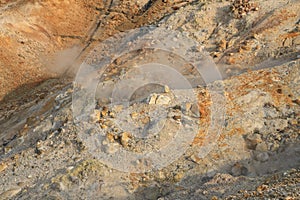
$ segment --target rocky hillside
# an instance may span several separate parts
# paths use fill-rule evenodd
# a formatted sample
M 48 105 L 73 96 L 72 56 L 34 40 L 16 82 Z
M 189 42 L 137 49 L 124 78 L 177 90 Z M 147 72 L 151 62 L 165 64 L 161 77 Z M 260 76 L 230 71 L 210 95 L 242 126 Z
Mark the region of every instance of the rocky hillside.
M 122 1 L 117 0 L 81 1 L 74 0 L 62 1 L 0 1 L 0 158 L 0 199 L 250 199 L 296 199 L 300 198 L 299 173 L 300 154 L 300 2 L 296 0 L 245 0 L 223 1 L 186 0 L 162 1 L 158 0 Z M 159 80 L 165 84 L 145 85 L 142 79 L 143 72 L 155 74 L 150 81 Z M 128 96 L 128 104 L 122 104 L 114 99 Z M 107 68 L 100 68 L 107 59 L 112 59 Z M 162 66 L 173 65 L 168 71 L 162 71 Z M 156 63 L 161 63 L 147 68 L 147 63 Z M 94 96 L 88 96 L 91 90 L 95 92 Z M 154 50 L 147 47 L 154 44 Z M 131 91 L 132 84 L 135 91 Z

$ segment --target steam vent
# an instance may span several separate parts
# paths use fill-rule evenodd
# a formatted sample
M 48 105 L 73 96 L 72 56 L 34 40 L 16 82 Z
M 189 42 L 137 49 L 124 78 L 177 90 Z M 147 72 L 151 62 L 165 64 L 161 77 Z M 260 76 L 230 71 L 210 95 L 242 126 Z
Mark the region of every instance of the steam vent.
M 0 0 L 0 200 L 17 199 L 94 200 L 178 200 L 265 199 L 296 200 L 300 198 L 300 0 L 76 0 L 34 0 Z

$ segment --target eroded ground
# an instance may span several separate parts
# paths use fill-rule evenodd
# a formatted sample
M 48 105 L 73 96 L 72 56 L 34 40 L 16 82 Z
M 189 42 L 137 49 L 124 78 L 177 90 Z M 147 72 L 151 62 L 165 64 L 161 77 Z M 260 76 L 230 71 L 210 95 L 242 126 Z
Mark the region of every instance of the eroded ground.
M 0 38 L 0 95 L 2 99 L 0 110 L 0 199 L 138 199 L 252 199 L 267 198 L 296 199 L 300 196 L 299 192 L 300 76 L 299 50 L 300 40 L 299 28 L 300 24 L 300 1 L 250 1 L 251 4 L 228 1 L 77 1 L 52 1 L 0 1 Z M 225 123 L 218 138 L 208 137 L 214 133 L 208 131 L 212 104 L 210 93 L 204 85 L 194 88 L 197 93 L 198 107 L 192 102 L 187 102 L 184 109 L 179 108 L 174 98 L 176 90 L 164 88 L 158 91 L 146 93 L 145 100 L 129 106 L 130 116 L 135 124 L 141 126 L 149 123 L 149 118 L 141 112 L 154 107 L 166 107 L 169 111 L 165 129 L 172 130 L 184 125 L 184 118 L 198 119 L 199 129 L 188 150 L 178 159 L 163 169 L 144 173 L 126 173 L 107 166 L 94 157 L 86 143 L 79 134 L 81 129 L 74 122 L 72 110 L 73 74 L 93 48 L 113 34 L 149 24 L 176 31 L 185 32 L 205 48 L 213 58 L 222 74 L 225 100 Z M 112 153 L 115 147 L 122 147 L 130 151 L 141 151 L 167 141 L 172 135 L 163 134 L 144 142 L 130 133 L 115 131 L 114 120 L 121 112 L 123 108 L 111 108 L 102 101 L 95 109 L 95 115 L 89 123 L 95 124 L 107 132 L 105 142 L 107 153 Z M 199 156 L 199 149 L 211 143 L 215 143 L 213 149 L 204 157 Z M 116 62 L 115 66 L 121 68 L 123 63 Z M 61 56 L 54 55 L 58 52 Z

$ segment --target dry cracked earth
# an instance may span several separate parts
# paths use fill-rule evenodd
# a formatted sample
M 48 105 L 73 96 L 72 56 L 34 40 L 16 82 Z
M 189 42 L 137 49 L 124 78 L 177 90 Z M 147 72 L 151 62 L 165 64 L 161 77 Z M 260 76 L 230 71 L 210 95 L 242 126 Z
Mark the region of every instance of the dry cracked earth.
M 0 199 L 231 199 L 276 199 L 295 200 L 300 198 L 300 14 L 300 0 L 141 0 L 137 1 L 121 0 L 64 0 L 34 1 L 0 0 Z M 87 119 L 79 122 L 74 115 L 74 94 L 83 87 L 74 83 L 80 64 L 88 60 L 97 63 L 92 56 L 97 54 L 99 45 L 116 34 L 124 34 L 128 31 L 142 27 L 150 27 L 154 30 L 174 31 L 196 42 L 210 57 L 221 76 L 221 80 L 193 82 L 191 88 L 177 88 L 170 85 L 154 85 L 142 86 L 132 97 L 128 106 L 111 104 L 111 87 L 128 73 L 132 75 L 138 67 L 133 65 L 136 60 L 147 61 L 148 52 L 136 51 L 112 61 L 101 80 L 106 90 L 98 86 L 94 99 L 96 103 Z M 97 145 L 108 155 L 112 155 L 120 149 L 137 153 L 153 151 L 170 142 L 181 129 L 181 140 L 185 140 L 191 129 L 191 124 L 196 124 L 193 137 L 182 154 L 173 158 L 176 145 L 169 151 L 170 155 L 152 162 L 138 159 L 131 162 L 133 169 L 123 171 L 121 167 L 131 159 L 124 156 L 117 157 L 117 165 L 110 165 L 97 157 Z M 171 60 L 177 70 L 189 79 L 194 69 L 190 63 L 184 63 L 184 57 L 179 58 L 162 50 L 159 55 L 162 60 Z M 222 86 L 222 96 L 215 95 L 210 89 Z M 195 99 L 184 98 L 189 91 L 195 94 Z M 84 80 L 90 84 L 96 72 Z M 219 125 L 213 118 L 220 115 L 222 121 Z M 170 43 L 180 43 L 171 35 Z M 171 73 L 159 74 L 167 80 Z M 153 123 L 161 127 L 158 135 Z M 163 44 L 163 39 L 164 33 L 157 36 Z M 94 138 L 100 138 L 100 143 L 95 145 Z M 159 163 L 166 163 L 163 167 L 156 169 Z M 154 112 L 162 108 L 166 113 Z M 144 172 L 139 167 L 151 169 Z M 127 86 L 121 89 L 127 93 Z M 131 131 L 123 131 L 124 127 Z

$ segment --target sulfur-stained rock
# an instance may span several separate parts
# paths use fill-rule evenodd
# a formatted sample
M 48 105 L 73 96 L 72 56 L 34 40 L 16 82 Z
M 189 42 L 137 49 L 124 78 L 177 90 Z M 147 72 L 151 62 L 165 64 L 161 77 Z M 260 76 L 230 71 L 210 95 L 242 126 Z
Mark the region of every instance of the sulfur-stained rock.
M 127 147 L 129 143 L 131 136 L 132 135 L 126 132 L 125 132 L 121 134 L 121 145 L 122 143 L 123 147 Z

